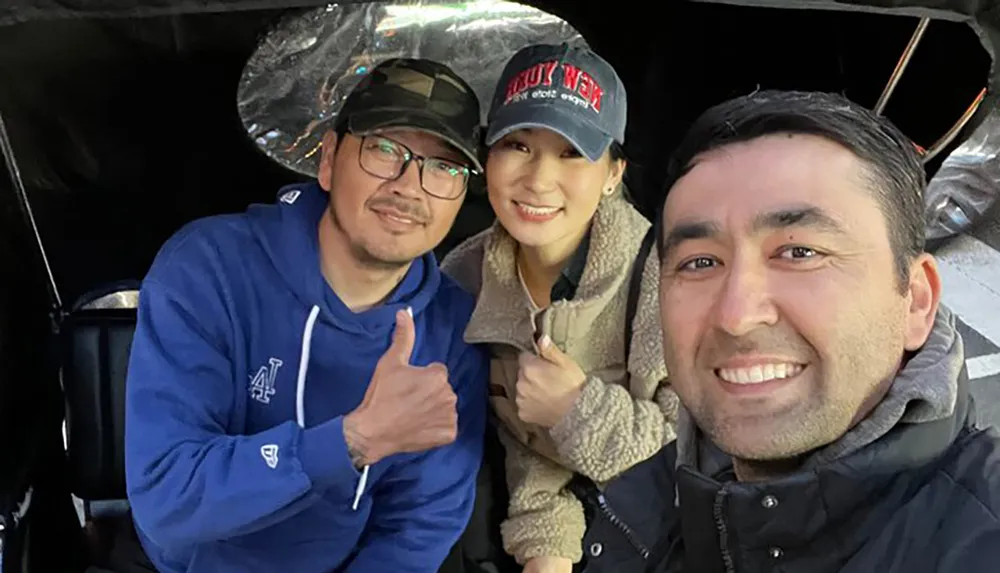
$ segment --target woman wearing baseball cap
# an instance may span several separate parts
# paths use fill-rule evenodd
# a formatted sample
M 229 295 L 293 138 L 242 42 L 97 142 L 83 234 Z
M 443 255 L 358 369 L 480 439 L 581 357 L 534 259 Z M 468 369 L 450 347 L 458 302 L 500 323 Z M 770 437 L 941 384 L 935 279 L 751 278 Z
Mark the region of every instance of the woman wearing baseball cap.
M 668 384 L 661 348 L 657 289 L 659 268 L 657 256 L 645 257 L 652 239 L 651 224 L 626 199 L 622 179 L 626 163 L 622 149 L 626 122 L 626 92 L 613 67 L 589 49 L 565 45 L 531 45 L 515 54 L 502 72 L 488 117 L 486 175 L 489 199 L 498 219 L 490 228 L 457 247 L 443 262 L 441 268 L 477 296 L 477 305 L 464 336 L 467 342 L 489 344 L 494 354 L 490 383 L 491 404 L 500 422 L 499 435 L 507 454 L 506 475 L 510 496 L 508 514 L 501 527 L 504 548 L 528 572 L 570 572 L 582 560 L 586 513 L 576 493 L 579 483 L 604 483 L 654 454 L 673 437 L 678 401 Z

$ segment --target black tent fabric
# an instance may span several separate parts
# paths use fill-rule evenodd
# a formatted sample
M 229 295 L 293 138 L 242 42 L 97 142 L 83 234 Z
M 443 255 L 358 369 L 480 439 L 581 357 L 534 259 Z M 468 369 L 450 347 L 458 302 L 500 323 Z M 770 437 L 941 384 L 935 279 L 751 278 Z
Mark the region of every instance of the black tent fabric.
M 327 4 L 314 0 L 5 0 L 0 3 L 0 108 L 64 306 L 90 290 L 121 279 L 141 279 L 163 241 L 184 223 L 209 214 L 242 210 L 250 202 L 272 200 L 278 187 L 299 178 L 261 154 L 245 134 L 236 107 L 236 89 L 243 66 L 271 25 L 288 12 Z M 1000 0 L 790 0 L 672 1 L 647 5 L 599 0 L 533 0 L 529 3 L 564 18 L 615 66 L 629 90 L 629 125 L 626 146 L 631 162 L 628 177 L 641 206 L 650 214 L 661 195 L 665 158 L 696 114 L 719 101 L 760 88 L 797 88 L 840 92 L 861 104 L 873 107 L 921 16 L 934 18 L 885 112 L 918 144 L 928 147 L 950 128 L 983 88 L 990 88 L 986 101 L 952 146 L 957 145 L 995 104 L 1000 80 L 993 63 L 1000 41 Z M 50 349 L 46 274 L 7 173 L 0 173 L 0 358 L 6 365 L 0 377 L 0 435 L 26 437 L 5 443 L 4 463 L 0 465 L 0 512 L 22 493 L 28 471 L 37 487 L 59 471 L 61 398 Z M 479 195 L 470 195 L 447 247 L 489 223 L 489 204 Z M 59 563 L 38 561 L 34 570 L 74 570 Z M 38 559 L 63 559 L 57 548 Z
M 71 300 L 102 281 L 141 277 L 160 243 L 182 223 L 202 215 L 241 208 L 251 201 L 269 200 L 277 186 L 296 177 L 263 157 L 244 134 L 235 106 L 235 89 L 242 67 L 261 37 L 285 10 L 272 7 L 288 3 L 265 0 L 146 2 L 115 0 L 88 2 L 9 0 L 0 7 L 0 66 L 0 104 L 64 298 Z M 865 105 L 874 105 L 921 14 L 938 17 L 930 27 L 886 111 L 918 144 L 928 146 L 950 127 L 983 88 L 997 83 L 992 67 L 1000 15 L 995 2 L 923 0 L 846 3 L 809 1 L 671 2 L 652 12 L 616 8 L 602 1 L 537 0 L 536 5 L 568 20 L 618 69 L 630 92 L 630 123 L 626 147 L 632 159 L 629 180 L 648 214 L 656 203 L 665 158 L 689 121 L 708 105 L 762 86 L 838 91 Z M 480 225 L 463 218 L 449 245 Z M 828 10 L 863 7 L 882 13 Z M 0 204 L 10 205 L 12 194 L 0 192 Z M 993 89 L 981 111 L 993 104 Z
M 181 14 L 214 13 L 259 10 L 296 8 L 323 5 L 327 2 L 311 0 L 104 0 L 7 0 L 0 9 L 0 26 L 10 24 L 41 20 L 69 18 L 131 18 L 165 16 L 173 16 Z

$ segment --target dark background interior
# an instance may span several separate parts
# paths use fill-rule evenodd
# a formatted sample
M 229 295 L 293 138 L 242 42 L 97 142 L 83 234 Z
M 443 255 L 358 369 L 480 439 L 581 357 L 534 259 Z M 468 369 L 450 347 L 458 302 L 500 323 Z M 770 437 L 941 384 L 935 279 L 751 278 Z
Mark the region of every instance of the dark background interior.
M 97 284 L 123 278 L 141 278 L 160 244 L 183 223 L 208 214 L 242 209 L 252 201 L 271 201 L 278 186 L 298 177 L 262 156 L 245 135 L 235 107 L 235 90 L 244 62 L 280 11 L 261 11 L 134 19 L 41 21 L 0 28 L 0 111 L 5 119 L 65 303 Z M 695 115 L 711 104 L 758 87 L 836 90 L 863 104 L 873 106 L 916 24 L 916 18 L 853 13 L 751 8 L 675 1 L 659 16 L 611 10 L 594 2 L 549 2 L 556 12 L 576 26 L 597 50 L 616 66 L 630 92 L 630 125 L 627 148 L 634 163 L 629 178 L 647 209 L 654 203 L 667 154 Z M 971 28 L 961 23 L 937 21 L 931 25 L 885 113 L 918 143 L 927 147 L 953 123 L 986 83 L 991 60 Z M 11 225 L 19 224 L 8 188 L 0 197 Z
M 250 202 L 271 201 L 279 186 L 299 178 L 260 154 L 243 132 L 234 101 L 242 66 L 280 10 L 253 11 L 140 18 L 39 20 L 0 27 L 0 105 L 63 302 L 67 305 L 85 292 L 111 280 L 141 279 L 162 242 L 183 224 L 202 215 L 241 210 Z M 532 1 L 570 21 L 616 68 L 629 89 L 630 126 L 626 148 L 632 160 L 628 178 L 641 206 L 648 214 L 658 200 L 665 159 L 689 122 L 707 106 L 760 87 L 837 91 L 864 105 L 873 106 L 916 25 L 916 18 L 862 13 L 751 8 L 681 1 L 652 4 L 659 13 L 594 1 Z M 0 473 L 0 506 L 24 479 L 17 472 L 30 466 L 39 474 L 32 481 L 58 487 L 59 453 L 51 446 L 57 438 L 61 401 L 50 355 L 49 322 L 44 318 L 50 305 L 41 264 L 6 173 L 0 173 L 0 357 L 6 366 L 0 377 L 0 431 L 6 449 Z M 962 22 L 933 22 L 886 112 L 917 143 L 928 147 L 955 122 L 989 80 L 991 60 L 973 30 Z M 489 208 L 482 196 L 471 194 L 449 245 L 489 223 Z M 31 463 L 39 451 L 47 452 L 42 463 Z
M 0 102 L 65 303 L 102 281 L 141 277 L 160 244 L 183 223 L 202 215 L 242 209 L 251 201 L 271 201 L 278 186 L 297 177 L 263 157 L 245 136 L 235 107 L 235 89 L 244 62 L 279 11 L 259 11 L 130 20 L 72 20 L 33 22 L 0 29 Z M 915 18 L 852 13 L 781 10 L 679 2 L 659 18 L 579 4 L 574 11 L 556 9 L 616 66 L 631 92 L 628 150 L 634 161 L 632 182 L 646 206 L 658 189 L 663 161 L 689 121 L 706 106 L 758 87 L 836 90 L 859 102 L 873 105 L 917 22 Z M 940 20 L 931 26 L 886 112 L 917 142 L 927 147 L 948 128 L 986 84 L 990 58 L 969 26 Z M 1 199 L 9 206 L 10 192 Z

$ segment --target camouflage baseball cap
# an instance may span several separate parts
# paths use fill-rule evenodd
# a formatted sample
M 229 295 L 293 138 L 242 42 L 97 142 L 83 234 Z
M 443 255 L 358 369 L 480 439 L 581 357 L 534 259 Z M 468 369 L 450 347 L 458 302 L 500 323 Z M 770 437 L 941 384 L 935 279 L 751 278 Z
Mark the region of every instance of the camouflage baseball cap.
M 340 112 L 340 119 L 345 122 L 350 131 L 361 135 L 388 128 L 411 128 L 427 132 L 440 137 L 463 153 L 477 172 L 482 172 L 479 156 L 481 134 L 479 101 L 472 88 L 446 65 L 426 59 L 394 58 L 378 64 L 367 74 L 348 96 Z

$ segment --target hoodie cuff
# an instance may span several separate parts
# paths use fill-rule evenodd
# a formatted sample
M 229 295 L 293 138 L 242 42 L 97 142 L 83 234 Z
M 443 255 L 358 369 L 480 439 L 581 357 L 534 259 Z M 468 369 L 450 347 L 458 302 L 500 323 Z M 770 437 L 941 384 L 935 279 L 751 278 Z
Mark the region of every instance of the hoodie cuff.
M 339 416 L 322 424 L 303 430 L 299 450 L 299 459 L 305 473 L 316 488 L 325 489 L 332 489 L 346 497 L 353 496 L 361 475 L 354 467 L 349 456 L 343 430 L 343 416 Z

